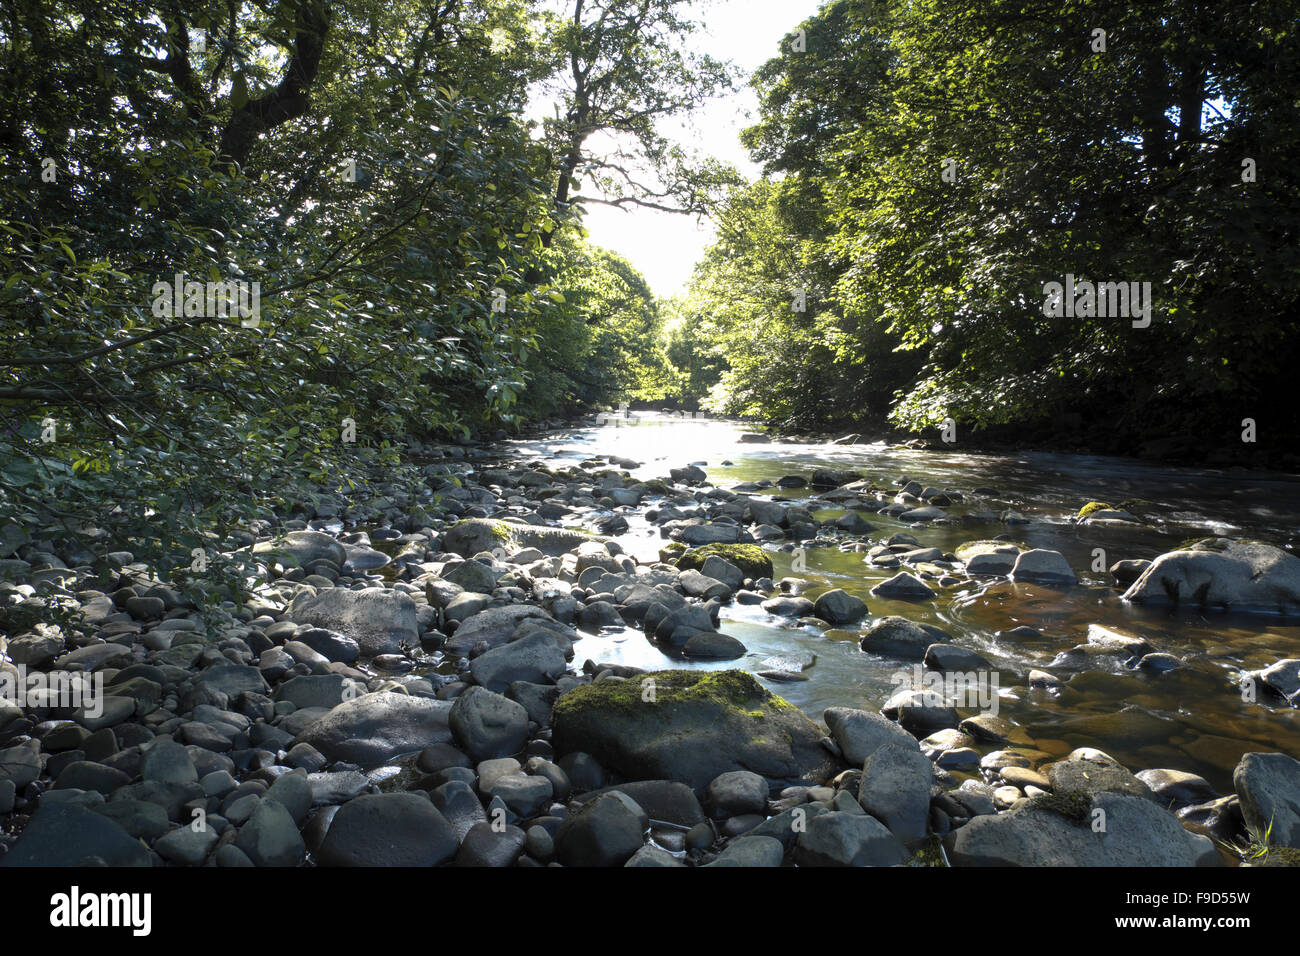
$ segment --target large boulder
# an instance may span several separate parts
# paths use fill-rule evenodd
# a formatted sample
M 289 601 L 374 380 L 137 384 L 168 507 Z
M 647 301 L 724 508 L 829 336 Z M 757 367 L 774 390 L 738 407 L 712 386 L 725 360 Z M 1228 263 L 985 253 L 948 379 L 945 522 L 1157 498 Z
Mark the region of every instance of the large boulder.
M 515 681 L 533 683 L 552 683 L 566 670 L 566 658 L 551 634 L 543 630 L 538 630 L 520 639 L 491 649 L 473 659 L 470 669 L 475 681 L 493 692 L 502 693 Z
M 386 691 L 364 695 L 338 705 L 304 729 L 293 742 L 310 744 L 331 760 L 354 763 L 364 767 L 378 766 L 397 756 L 418 751 L 431 744 L 451 742 L 449 718 L 453 702 L 412 697 L 399 693 Z
M 924 839 L 927 831 L 930 793 L 933 776 L 931 761 L 914 746 L 901 746 L 890 743 L 880 747 L 868 757 L 864 764 L 858 799 L 862 808 L 885 825 L 892 834 L 903 843 L 912 844 Z
M 304 592 L 297 596 L 288 609 L 288 618 L 296 623 L 310 625 L 341 633 L 356 640 L 364 654 L 373 655 L 397 653 L 403 643 L 414 644 L 420 637 L 415 602 L 402 591 L 373 588 L 357 591 L 341 588 L 326 588 L 315 594 Z
M 1248 753 L 1243 755 L 1234 772 L 1233 782 L 1240 801 L 1242 815 L 1247 825 L 1259 835 L 1268 834 L 1270 844 L 1300 848 L 1300 762 L 1282 753 Z
M 1028 800 L 1004 813 L 976 816 L 944 840 L 952 866 L 1191 866 L 1210 862 L 1215 852 L 1209 840 L 1186 831 L 1175 816 L 1149 799 L 1120 793 L 1098 793 L 1091 798 L 1078 794 Z
M 70 803 L 41 805 L 30 819 L 19 838 L 0 860 L 0 867 L 68 867 L 86 864 L 82 861 L 96 860 L 107 866 L 147 867 L 151 865 L 149 853 L 142 843 L 133 837 L 118 823 L 107 816 Z
M 1258 613 L 1279 612 L 1286 614 L 1300 614 L 1300 559 L 1286 551 L 1264 543 L 1221 539 L 1205 539 L 1186 549 L 1160 555 L 1123 594 L 1124 600 L 1141 604 L 1183 604 Z
M 503 645 L 526 632 L 521 630 L 525 624 L 530 629 L 536 627 L 559 626 L 552 616 L 542 608 L 530 605 L 512 605 L 504 607 L 487 608 L 464 620 L 444 646 L 444 654 L 450 658 L 467 656 L 474 646 L 484 641 L 489 648 Z
M 637 680 L 610 680 L 573 689 L 561 696 L 554 707 L 552 742 L 558 754 L 583 751 L 630 779 L 676 779 L 700 791 L 723 772 L 745 769 L 776 780 L 824 780 L 837 769 L 821 742 L 823 732 L 797 708 L 766 690 L 751 674 L 734 670 L 717 671 L 665 671 L 650 673 Z
M 340 569 L 347 559 L 347 551 L 342 544 L 326 533 L 312 530 L 290 531 L 282 541 L 269 541 L 256 544 L 253 548 L 254 554 L 281 559 L 284 563 L 306 568 L 321 560 L 327 560 Z
M 543 526 L 523 525 L 504 521 L 484 519 L 467 519 L 459 522 L 444 533 L 442 543 L 443 550 L 465 557 L 470 557 L 481 552 L 491 552 L 501 548 L 509 554 L 524 548 L 535 548 L 550 556 L 562 555 L 576 548 L 582 543 L 603 540 L 581 532 Z
M 316 854 L 317 862 L 325 866 L 427 867 L 443 863 L 455 857 L 459 844 L 455 830 L 426 796 L 410 793 L 382 793 L 358 796 L 339 807 Z

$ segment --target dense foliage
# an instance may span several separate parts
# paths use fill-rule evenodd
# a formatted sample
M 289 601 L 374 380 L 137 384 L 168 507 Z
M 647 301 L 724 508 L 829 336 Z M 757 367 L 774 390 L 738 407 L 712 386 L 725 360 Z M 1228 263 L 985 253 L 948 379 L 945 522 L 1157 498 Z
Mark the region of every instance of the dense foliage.
M 619 28 L 572 37 L 573 22 L 526 0 L 14 0 L 0 17 L 0 530 L 8 542 L 95 530 L 100 552 L 115 547 L 184 560 L 211 530 L 365 477 L 367 465 L 396 477 L 399 452 L 411 437 L 460 438 L 573 408 L 635 397 L 662 370 L 656 304 L 631 265 L 586 243 L 569 190 L 576 178 L 568 141 L 559 155 L 552 130 L 524 120 L 529 92 L 561 67 L 564 44 L 581 43 L 599 63 L 621 63 L 620 50 L 668 56 L 676 33 L 688 29 L 672 3 L 576 3 L 579 21 L 597 7 Z M 615 75 L 602 82 L 604 124 L 654 95 L 643 78 Z M 680 90 L 658 107 L 665 116 L 707 95 L 720 80 L 714 63 L 697 78 L 688 62 L 670 77 Z M 238 288 L 245 310 L 225 298 Z
M 745 139 L 771 179 L 735 192 L 720 222 L 720 236 L 683 301 L 684 315 L 707 316 L 718 332 L 714 344 L 729 361 L 714 391 L 714 406 L 800 426 L 882 422 L 932 435 L 950 417 L 961 433 L 1068 442 L 1084 431 L 1094 448 L 1241 457 L 1286 453 L 1300 420 L 1288 377 L 1300 357 L 1299 185 L 1289 172 L 1300 158 L 1300 22 L 1291 3 L 1267 0 L 1237 6 L 1178 0 L 1133 5 L 1105 0 L 833 1 L 802 27 L 755 77 L 763 115 Z M 1044 314 L 1049 282 L 1065 283 L 1068 273 L 1077 281 L 1151 283 L 1150 316 Z M 1258 443 L 1240 440 L 1247 417 L 1257 422 Z M 806 312 L 791 307 L 797 289 L 806 291 Z

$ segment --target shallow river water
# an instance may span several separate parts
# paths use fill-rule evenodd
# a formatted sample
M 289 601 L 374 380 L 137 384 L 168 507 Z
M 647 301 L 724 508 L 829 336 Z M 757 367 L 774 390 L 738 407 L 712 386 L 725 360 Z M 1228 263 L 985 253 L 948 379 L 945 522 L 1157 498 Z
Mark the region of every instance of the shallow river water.
M 1300 478 L 1274 473 L 1185 469 L 1115 458 L 1045 453 L 982 455 L 865 445 L 742 443 L 746 427 L 726 422 L 643 417 L 634 424 L 577 429 L 508 444 L 511 458 L 571 464 L 591 456 L 612 455 L 640 461 L 634 478 L 667 478 L 668 468 L 701 462 L 710 483 L 722 488 L 789 475 L 809 476 L 818 466 L 856 470 L 877 484 L 894 489 L 902 477 L 962 493 L 966 499 L 947 508 L 953 523 L 913 525 L 867 512 L 873 543 L 899 531 L 911 531 L 923 546 L 951 551 L 964 542 L 1009 533 L 1024 546 L 1062 551 L 1080 579 L 1068 589 L 983 578 L 942 590 L 936 599 L 920 603 L 882 600 L 868 591 L 895 572 L 864 564 L 863 554 L 831 547 L 806 548 L 808 598 L 837 586 L 866 600 L 871 613 L 860 625 L 844 629 L 797 625 L 750 604 L 723 607 L 721 629 L 744 642 L 749 654 L 734 662 L 685 663 L 665 656 L 636 629 L 586 636 L 575 646 L 575 664 L 587 659 L 653 668 L 686 667 L 765 669 L 762 660 L 799 651 L 817 656 L 805 682 L 770 683 L 771 689 L 815 717 L 832 705 L 878 709 L 913 665 L 868 654 L 858 647 L 859 634 L 875 619 L 892 613 L 941 627 L 961 645 L 979 651 L 997 667 L 997 714 L 1023 727 L 1022 745 L 1056 757 L 1080 746 L 1100 747 L 1134 771 L 1161 766 L 1201 774 L 1221 792 L 1231 792 L 1231 772 L 1244 751 L 1280 751 L 1300 758 L 1300 712 L 1274 703 L 1244 701 L 1235 675 L 1300 654 L 1300 620 L 1133 608 L 1121 601 L 1109 573 L 1094 571 L 1096 548 L 1104 549 L 1104 565 L 1128 558 L 1150 559 L 1194 537 L 1248 536 L 1293 549 L 1300 525 Z M 1149 675 L 1113 661 L 1078 672 L 1048 666 L 1057 654 L 1084 642 L 1093 623 L 1136 636 L 1184 661 L 1182 668 Z M 1138 499 L 1149 526 L 1101 527 L 1075 524 L 1075 512 L 1088 501 L 1117 502 Z M 620 545 L 643 561 L 653 561 L 666 540 L 633 509 Z M 818 519 L 837 517 L 843 510 L 818 501 L 813 488 L 758 492 L 807 506 Z M 1047 669 L 1068 683 L 1057 693 L 1026 687 L 1029 668 Z M 1022 526 L 968 517 L 1009 508 L 1030 519 Z M 791 573 L 791 553 L 767 544 L 777 580 Z M 1018 640 L 1004 633 L 1023 624 L 1039 630 L 1042 639 Z M 976 487 L 998 493 L 974 495 Z

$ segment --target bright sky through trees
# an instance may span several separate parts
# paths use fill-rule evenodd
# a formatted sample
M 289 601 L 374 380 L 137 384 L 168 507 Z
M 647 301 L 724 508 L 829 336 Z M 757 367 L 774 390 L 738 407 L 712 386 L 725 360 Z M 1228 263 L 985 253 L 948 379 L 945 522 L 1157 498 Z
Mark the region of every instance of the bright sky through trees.
M 752 122 L 752 112 L 758 104 L 753 91 L 745 84 L 753 70 L 777 53 L 780 39 L 817 10 L 819 0 L 717 0 L 699 7 L 705 30 L 688 41 L 689 47 L 735 63 L 743 72 L 741 87 L 734 94 L 718 99 L 688 119 L 663 125 L 664 131 L 683 144 L 736 166 L 748 177 L 755 178 L 760 173 L 739 141 L 739 131 Z M 657 296 L 670 296 L 681 290 L 714 234 L 711 222 L 698 222 L 692 217 L 638 208 L 621 209 L 592 204 L 585 220 L 592 242 L 617 252 L 638 267 Z M 551 104 L 537 102 L 529 113 L 536 116 L 550 114 Z M 590 147 L 601 150 L 609 143 L 593 136 Z

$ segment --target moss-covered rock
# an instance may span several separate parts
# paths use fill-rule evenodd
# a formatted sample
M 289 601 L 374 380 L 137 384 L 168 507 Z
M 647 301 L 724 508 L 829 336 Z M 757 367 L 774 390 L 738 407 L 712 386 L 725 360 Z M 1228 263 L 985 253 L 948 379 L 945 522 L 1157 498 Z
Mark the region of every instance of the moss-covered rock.
M 760 546 L 753 544 L 735 544 L 714 543 L 690 549 L 677 558 L 676 565 L 681 570 L 700 570 L 708 557 L 715 555 L 738 567 L 749 578 L 771 577 L 773 573 L 773 565 L 767 554 Z
M 673 563 L 689 550 L 689 546 L 681 542 L 674 541 L 666 544 L 659 550 L 659 557 L 662 562 L 667 563 Z
M 1083 519 L 1096 512 L 1106 510 L 1114 510 L 1111 505 L 1103 502 L 1095 501 L 1091 501 L 1084 505 L 1077 513 L 1076 518 Z
M 702 789 L 721 773 L 744 769 L 778 780 L 825 780 L 837 767 L 821 743 L 823 732 L 797 708 L 765 689 L 751 673 L 735 670 L 711 671 L 671 671 L 652 672 L 634 680 L 602 682 L 577 688 L 559 697 L 552 715 L 552 742 L 559 755 L 582 750 L 629 779 L 671 779 Z
M 546 554 L 554 556 L 566 553 L 586 541 L 601 540 L 579 531 L 486 519 L 464 519 L 444 532 L 442 546 L 444 550 L 465 557 L 502 547 L 507 553 L 527 547 L 536 548 Z

